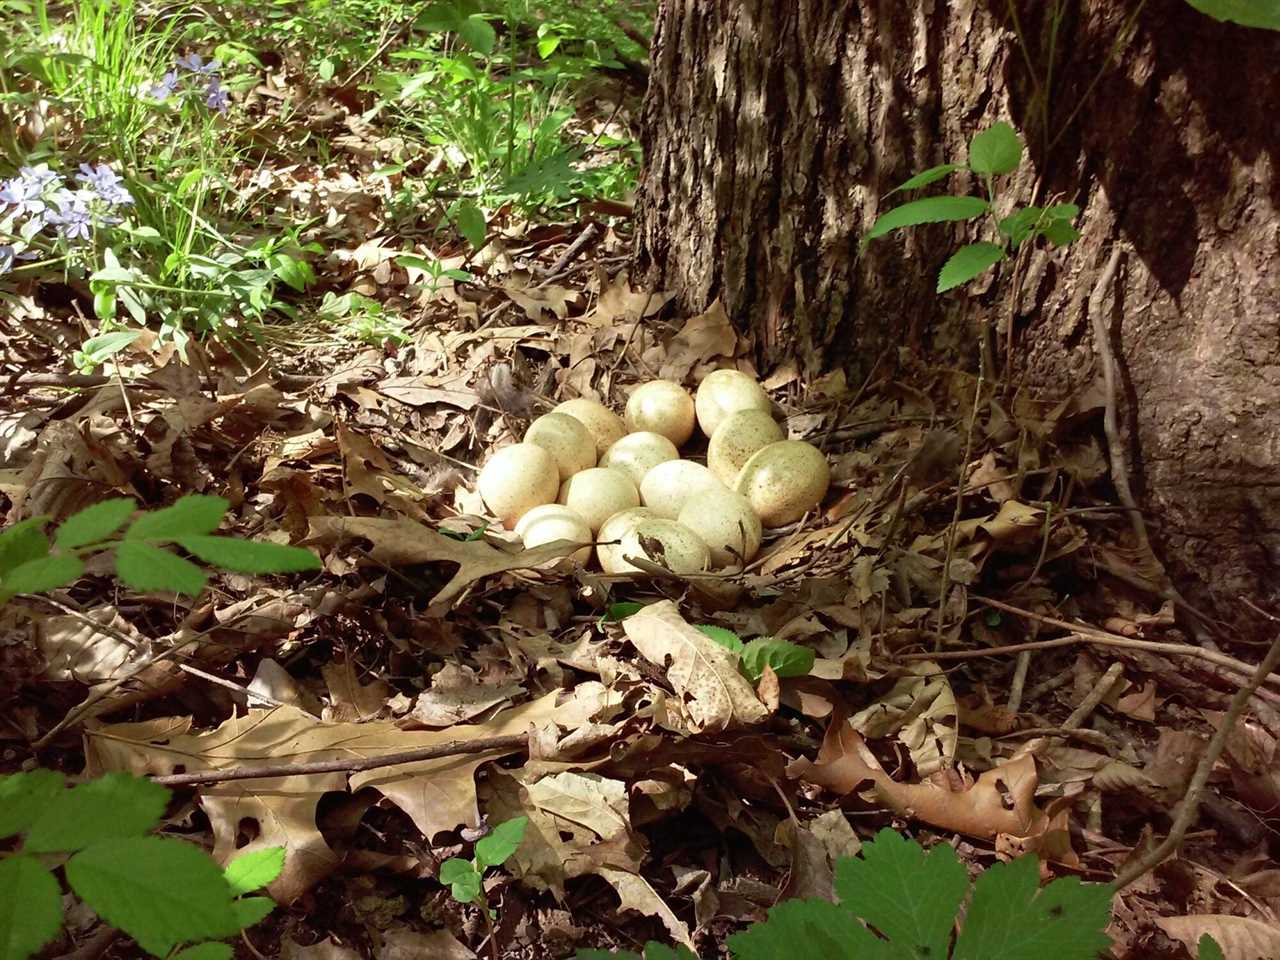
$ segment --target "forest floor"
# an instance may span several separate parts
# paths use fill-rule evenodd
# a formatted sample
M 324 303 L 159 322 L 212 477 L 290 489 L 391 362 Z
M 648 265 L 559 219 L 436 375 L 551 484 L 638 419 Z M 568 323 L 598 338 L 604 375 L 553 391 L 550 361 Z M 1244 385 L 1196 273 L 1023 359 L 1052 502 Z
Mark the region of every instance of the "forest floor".
M 60 519 L 112 495 L 152 508 L 193 492 L 230 500 L 229 533 L 314 549 L 324 570 L 308 576 L 217 575 L 199 598 L 123 590 L 104 561 L 71 586 L 0 607 L 0 773 L 41 765 L 76 775 L 117 769 L 159 775 L 269 763 L 296 765 L 289 776 L 178 787 L 163 829 L 222 855 L 251 846 L 284 846 L 287 863 L 271 891 L 283 905 L 235 946 L 242 958 L 565 957 L 582 947 L 637 949 L 648 940 L 688 944 L 706 957 L 786 897 L 832 897 L 836 866 L 885 826 L 955 849 L 971 873 L 1030 851 L 1040 855 L 1043 875 L 1107 882 L 1168 831 L 1200 758 L 1262 651 L 1198 645 L 1113 500 L 1097 390 L 1056 404 L 971 374 L 882 357 L 863 381 L 752 367 L 753 344 L 717 307 L 690 317 L 628 277 L 629 200 L 617 193 L 532 213 L 512 201 L 485 210 L 482 244 L 437 227 L 466 215 L 420 216 L 418 237 L 397 202 L 393 136 L 331 89 L 278 112 L 269 76 L 249 90 L 257 136 L 310 144 L 307 162 L 271 151 L 230 171 L 241 189 L 265 187 L 298 227 L 292 254 L 314 274 L 291 312 L 183 344 L 145 330 L 92 370 L 72 360 L 100 328 L 86 280 L 27 273 L 7 288 L 0 437 L 6 526 L 40 514 Z M 590 395 L 620 410 L 632 386 L 659 377 L 690 386 L 723 366 L 760 376 L 789 435 L 819 445 L 832 465 L 833 488 L 819 512 L 767 535 L 762 554 L 736 575 L 613 577 L 528 552 L 487 516 L 473 489 L 478 465 L 564 398 Z M 1108 929 L 1114 958 L 1180 958 L 1207 931 L 1235 958 L 1276 936 L 1280 872 L 1275 866 L 1280 686 L 1271 675 L 1229 733 L 1180 854 L 1123 889 Z M 764 671 L 743 701 L 696 649 L 697 626 L 801 645 L 814 655 L 803 677 Z M 529 823 L 520 851 L 486 882 L 495 928 L 436 879 L 443 860 L 470 854 L 483 829 L 522 815 Z M 138 949 L 80 910 L 51 955 L 128 957 Z M 588 144 L 629 125 L 636 91 L 578 112 Z M 448 755 L 350 773 L 307 766 L 443 746 Z

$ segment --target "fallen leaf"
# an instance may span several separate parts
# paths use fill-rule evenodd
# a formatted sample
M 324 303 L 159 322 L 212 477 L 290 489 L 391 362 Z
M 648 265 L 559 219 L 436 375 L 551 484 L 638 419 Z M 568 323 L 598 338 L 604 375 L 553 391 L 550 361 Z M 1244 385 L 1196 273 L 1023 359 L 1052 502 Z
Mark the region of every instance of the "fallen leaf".
M 615 889 L 620 899 L 620 909 L 636 911 L 644 915 L 656 917 L 662 922 L 675 941 L 693 949 L 693 943 L 686 925 L 676 917 L 673 911 L 661 898 L 646 879 L 636 874 L 608 867 L 602 867 L 596 872 Z
M 1193 915 L 1184 917 L 1155 918 L 1156 925 L 1169 936 L 1180 941 L 1194 952 L 1202 935 L 1209 933 L 1221 948 L 1225 960 L 1273 960 L 1280 955 L 1280 927 L 1255 919 L 1229 915 Z
M 432 960 L 475 960 L 477 955 L 445 928 L 424 934 L 405 927 L 394 927 L 382 933 L 382 943 L 374 954 L 375 960 L 419 960 L 426 957 Z
M 410 714 L 401 721 L 402 726 L 445 727 L 467 721 L 524 692 L 522 685 L 511 683 L 480 683 L 473 668 L 449 662 L 433 676 L 431 689 L 419 695 Z

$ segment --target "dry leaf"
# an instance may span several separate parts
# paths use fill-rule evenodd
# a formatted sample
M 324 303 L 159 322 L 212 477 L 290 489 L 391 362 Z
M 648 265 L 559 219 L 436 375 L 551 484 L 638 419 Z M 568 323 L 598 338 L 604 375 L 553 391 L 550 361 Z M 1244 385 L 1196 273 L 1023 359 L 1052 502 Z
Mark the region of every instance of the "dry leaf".
M 683 702 L 691 732 L 717 731 L 764 722 L 769 710 L 759 699 L 751 685 L 738 671 L 737 656 L 687 623 L 670 600 L 649 605 L 623 621 L 624 631 L 633 644 L 646 659 L 667 671 L 666 676 Z
M 693 944 L 687 926 L 679 920 L 646 879 L 636 874 L 608 867 L 602 867 L 596 872 L 616 890 L 620 899 L 620 909 L 636 911 L 644 915 L 657 917 L 664 925 L 675 941 L 693 949 Z
M 524 692 L 524 688 L 519 684 L 509 683 L 504 684 L 480 683 L 473 668 L 451 663 L 445 665 L 432 679 L 432 688 L 418 696 L 413 711 L 401 722 L 403 726 L 444 727 L 467 721 Z
M 375 960 L 421 960 L 425 958 L 432 960 L 475 960 L 476 954 L 463 944 L 448 929 L 441 929 L 425 934 L 414 931 L 407 927 L 393 927 L 383 933 L 381 946 L 374 953 Z
M 1182 942 L 1194 951 L 1202 935 L 1207 933 L 1218 943 L 1226 960 L 1274 960 L 1280 956 L 1280 927 L 1250 918 L 1227 915 L 1193 915 L 1181 917 L 1156 918 L 1155 923 L 1168 935 Z

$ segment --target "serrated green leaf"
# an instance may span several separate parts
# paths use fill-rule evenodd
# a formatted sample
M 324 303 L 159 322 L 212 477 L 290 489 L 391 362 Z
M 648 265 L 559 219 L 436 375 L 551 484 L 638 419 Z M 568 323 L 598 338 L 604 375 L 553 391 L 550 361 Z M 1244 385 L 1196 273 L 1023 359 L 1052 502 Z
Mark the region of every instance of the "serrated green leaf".
M 486 868 L 499 866 L 515 853 L 521 844 L 528 821 L 528 817 L 520 816 L 499 824 L 486 836 L 475 843 L 475 858 L 481 870 Z
M 37 516 L 18 523 L 0 532 L 0 578 L 19 566 L 48 555 L 50 543 L 42 530 L 49 521 L 48 516 Z
M 1080 235 L 1079 231 L 1065 219 L 1053 219 L 1042 228 L 1043 235 L 1056 247 L 1066 246 L 1078 239 Z
M 0 583 L 0 594 L 35 594 L 47 592 L 72 583 L 83 573 L 84 563 L 75 555 L 54 555 L 25 563 L 8 572 Z
M 69 885 L 102 919 L 134 938 L 143 949 L 156 956 L 163 956 L 181 943 L 231 937 L 240 930 L 229 888 L 218 865 L 198 847 L 180 840 L 155 837 L 138 837 L 100 842 L 76 854 L 66 863 L 65 872 Z
M 276 903 L 272 898 L 260 896 L 256 897 L 244 897 L 233 901 L 233 907 L 238 923 L 243 930 L 255 925 L 263 920 L 275 909 Z
M 988 208 L 987 202 L 978 197 L 966 196 L 940 196 L 924 198 L 906 203 L 890 210 L 878 217 L 866 237 L 867 242 L 896 229 L 930 223 L 967 220 L 984 214 Z
M 743 673 L 755 683 L 763 674 L 764 666 L 769 666 L 779 678 L 806 676 L 813 667 L 816 655 L 812 649 L 766 637 L 760 637 L 752 640 L 743 647 L 739 662 Z
M 62 896 L 57 879 L 36 859 L 26 856 L 14 856 L 0 861 L 0 958 L 7 960 L 24 960 L 53 939 L 62 925 Z
M 1005 249 L 999 245 L 983 242 L 964 245 L 949 258 L 940 271 L 936 291 L 942 293 L 971 280 L 991 267 L 1005 257 Z
M 496 32 L 490 23 L 479 15 L 472 15 L 463 21 L 459 26 L 458 31 L 459 37 L 473 49 L 488 56 L 492 53 L 496 43 Z
M 48 804 L 64 791 L 64 779 L 62 775 L 51 770 L 38 769 L 0 777 L 0 839 L 12 836 L 25 830 L 43 813 Z
M 181 951 L 172 958 L 172 960 L 232 960 L 233 954 L 232 948 L 227 944 L 212 942 L 207 942 L 190 947 Z
M 914 175 L 886 194 L 885 198 L 895 193 L 917 189 L 935 182 L 958 170 L 963 169 L 961 165 L 948 163 L 929 168 Z
M 259 575 L 318 570 L 321 566 L 319 558 L 309 550 L 266 542 L 242 540 L 234 538 L 203 535 L 176 538 L 176 542 L 186 550 L 211 566 L 242 573 Z
M 1010 863 L 995 863 L 974 884 L 974 894 L 953 954 L 953 960 L 1063 960 L 1094 960 L 1112 942 L 1103 932 L 1110 919 L 1113 887 L 1101 884 L 1084 884 L 1074 877 L 1056 879 L 1042 890 L 1039 886 L 1039 860 L 1033 853 Z
M 635 602 L 621 601 L 610 604 L 600 618 L 601 623 L 617 623 L 643 609 L 646 604 Z
M 157 825 L 168 803 L 171 791 L 148 780 L 120 772 L 113 772 L 74 787 L 54 797 L 26 832 L 24 850 L 31 852 L 73 852 L 100 841 L 141 835 Z
M 1065 203 L 1052 205 L 1045 209 L 1045 214 L 1048 219 L 1065 219 L 1070 220 L 1079 215 L 1080 209 L 1078 205 L 1074 204 Z
M 1197 956 L 1197 960 L 1226 960 L 1222 950 L 1215 940 L 1208 934 L 1203 934 L 1198 943 Z
M 450 858 L 441 864 L 438 878 L 441 883 L 449 885 L 454 899 L 461 903 L 470 903 L 480 896 L 482 878 L 471 862 L 458 858 Z
M 1045 212 L 1039 206 L 1029 206 L 1020 209 L 999 221 L 998 228 L 1000 234 L 1009 238 L 1012 246 L 1016 250 L 1021 243 L 1025 240 Z
M 1244 26 L 1274 30 L 1280 30 L 1280 5 L 1273 0 L 1186 0 L 1190 5 L 1202 13 L 1218 20 L 1236 23 Z
M 146 543 L 125 540 L 118 546 L 115 557 L 117 574 L 129 587 L 142 592 L 155 591 L 177 592 L 195 596 L 203 590 L 207 582 L 207 576 L 199 567 L 185 559 Z
M 974 136 L 969 145 L 969 167 L 973 172 L 985 175 L 1004 174 L 1016 170 L 1022 158 L 1023 146 L 1014 128 L 1004 121 L 998 121 L 990 127 Z
M 778 960 L 789 957 L 820 957 L 824 960 L 905 960 L 907 954 L 893 950 L 891 944 L 878 938 L 845 909 L 821 900 L 790 900 L 769 909 L 768 919 L 730 937 L 727 943 L 735 960 Z
M 926 852 L 919 843 L 886 828 L 871 842 L 863 845 L 861 857 L 841 858 L 837 864 L 835 889 L 843 907 L 873 926 L 908 956 L 946 957 L 956 913 L 969 888 L 967 872 L 951 847 L 940 843 Z
M 272 847 L 257 850 L 241 855 L 230 862 L 224 870 L 224 876 L 231 889 L 233 895 L 237 896 L 257 890 L 268 885 L 278 877 L 283 868 L 285 857 L 284 847 Z
M 719 645 L 735 653 L 741 653 L 745 647 L 742 641 L 732 630 L 714 625 L 696 625 L 696 629 L 714 641 Z
M 143 540 L 157 542 L 169 541 L 181 536 L 195 536 L 211 533 L 217 528 L 229 507 L 228 501 L 222 497 L 195 494 L 184 496 L 169 507 L 143 514 L 127 530 L 125 536 L 126 540 Z
M 59 548 L 70 549 L 101 541 L 120 529 L 136 509 L 136 502 L 131 498 L 113 498 L 93 505 L 71 516 L 58 527 L 55 536 L 55 543 Z
M 459 230 L 472 247 L 477 249 L 483 245 L 487 235 L 487 225 L 484 215 L 474 203 L 464 202 L 458 206 L 455 212 L 454 221 Z

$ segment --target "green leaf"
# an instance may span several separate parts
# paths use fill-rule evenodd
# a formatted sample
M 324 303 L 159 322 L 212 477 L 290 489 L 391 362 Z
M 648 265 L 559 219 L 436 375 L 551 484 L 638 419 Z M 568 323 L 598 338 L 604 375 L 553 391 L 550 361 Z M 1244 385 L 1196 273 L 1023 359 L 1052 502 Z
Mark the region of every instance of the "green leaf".
M 283 869 L 285 854 L 284 847 L 273 847 L 256 850 L 242 855 L 231 861 L 224 870 L 224 875 L 234 895 L 238 896 L 265 887 L 277 878 Z
M 1113 889 L 1110 885 L 1081 883 L 1077 877 L 1060 878 L 1039 890 L 1039 859 L 1033 853 L 1010 863 L 996 863 L 975 882 L 974 894 L 953 954 L 954 960 L 1094 960 L 1112 941 L 1102 932 L 1110 920 Z
M 884 235 L 895 229 L 929 223 L 967 220 L 984 214 L 988 209 L 987 202 L 978 197 L 966 196 L 940 196 L 919 199 L 896 207 L 881 215 L 875 222 L 865 238 L 869 241 Z
M 73 787 L 53 798 L 27 830 L 24 849 L 29 852 L 74 852 L 101 841 L 142 835 L 157 825 L 164 812 L 170 796 L 169 790 L 146 779 L 118 771 Z
M 253 926 L 265 919 L 276 907 L 275 901 L 269 897 L 244 897 L 233 901 L 233 908 L 240 928 L 245 929 Z
M 121 528 L 136 509 L 136 502 L 130 498 L 113 498 L 93 505 L 75 514 L 62 523 L 56 531 L 55 543 L 59 548 L 70 549 L 101 541 Z
M 125 536 L 126 540 L 143 540 L 161 542 L 175 539 L 179 537 L 209 534 L 217 528 L 229 507 L 229 502 L 222 497 L 192 494 L 183 497 L 171 506 L 141 515 L 127 530 Z
M 87 359 L 95 366 L 104 362 L 125 349 L 142 335 L 143 330 L 118 330 L 91 338 L 83 342 L 80 349 Z M 121 271 L 122 276 L 115 276 L 115 271 L 104 270 L 93 276 L 90 280 L 104 280 L 109 279 L 105 274 L 112 273 L 114 278 L 127 283 L 136 279 L 130 271 Z M 103 297 L 114 299 L 114 291 L 109 289 L 101 292 Z M 114 314 L 114 309 L 110 309 L 110 313 Z
M 70 886 L 102 919 L 131 936 L 145 951 L 161 957 L 181 943 L 230 937 L 240 930 L 230 891 L 217 864 L 196 846 L 179 840 L 156 837 L 141 837 L 100 842 L 71 857 L 64 870 Z
M 0 958 L 7 960 L 24 960 L 53 939 L 62 925 L 62 896 L 57 879 L 36 859 L 26 856 L 16 856 L 0 860 Z
M 471 48 L 483 54 L 488 55 L 492 53 L 496 43 L 496 33 L 493 27 L 482 17 L 478 15 L 472 15 L 460 24 L 458 30 L 459 37 Z
M 1051 219 L 1065 219 L 1070 220 L 1079 215 L 1080 209 L 1077 204 L 1055 204 L 1045 209 L 1045 216 Z
M 1197 956 L 1198 960 L 1225 960 L 1224 954 L 1215 940 L 1208 934 L 1203 934 L 1198 943 L 1198 949 Z
M 962 165 L 948 163 L 929 168 L 914 175 L 884 196 L 887 197 L 899 192 L 915 190 L 935 182 L 960 169 L 964 169 Z
M 476 205 L 468 201 L 461 204 L 457 207 L 454 217 L 455 223 L 459 230 L 472 247 L 477 249 L 483 245 L 487 234 L 487 225 L 484 215 Z
M 949 258 L 940 271 L 937 284 L 937 292 L 942 293 L 971 280 L 991 267 L 1005 257 L 1005 251 L 1002 246 L 990 243 L 980 242 L 962 246 Z
M 475 843 L 475 859 L 481 870 L 487 867 L 499 866 L 515 853 L 521 844 L 528 821 L 527 817 L 521 816 L 506 821 L 496 826 L 490 833 Z
M 580 949 L 575 953 L 576 960 L 698 960 L 697 955 L 684 945 L 678 945 L 674 948 L 655 941 L 645 943 L 643 955 L 628 951 L 611 952 L 602 950 Z
M 1042 229 L 1043 235 L 1056 247 L 1066 246 L 1078 239 L 1080 235 L 1079 231 L 1065 219 L 1055 219 L 1048 222 Z
M 335 74 L 335 65 L 332 59 L 325 57 L 317 66 L 317 73 L 322 82 L 329 83 Z
M 0 532 L 0 578 L 18 566 L 49 555 L 49 542 L 43 531 L 50 518 L 46 516 L 37 516 L 18 523 Z
M 998 228 L 1000 234 L 1009 238 L 1015 251 L 1036 226 L 1045 212 L 1042 208 L 1032 205 L 1020 209 L 999 221 Z
M 901 951 L 910 956 L 946 957 L 957 911 L 969 888 L 967 872 L 951 847 L 940 843 L 926 852 L 919 843 L 887 828 L 880 831 L 874 841 L 863 846 L 861 858 L 843 858 L 837 863 L 836 890 L 842 906 L 877 929 Z
M 250 541 L 226 537 L 202 535 L 175 538 L 179 545 L 206 563 L 219 568 L 247 574 L 269 574 L 295 572 L 320 569 L 321 565 L 319 558 L 309 550 L 266 542 Z
M 815 655 L 812 649 L 766 637 L 758 637 L 746 644 L 741 653 L 740 666 L 744 674 L 754 682 L 759 680 L 766 665 L 780 678 L 806 676 L 815 663 Z
M 642 610 L 646 604 L 635 602 L 621 601 L 610 604 L 600 618 L 600 623 L 617 623 Z
M 196 596 L 203 590 L 207 582 L 207 576 L 198 566 L 183 558 L 148 544 L 126 540 L 120 544 L 116 551 L 116 572 L 127 585 L 140 592 L 157 591 L 176 592 Z
M 62 775 L 51 770 L 38 769 L 0 777 L 0 838 L 12 836 L 25 830 L 41 815 L 48 804 L 64 791 L 64 779 Z M 0 951 L 0 957 L 7 956 Z
M 175 955 L 171 960 L 232 960 L 233 956 L 232 948 L 227 944 L 212 942 L 207 942 L 187 948 Z
M 439 882 L 450 885 L 452 897 L 460 903 L 470 903 L 480 896 L 482 880 L 481 875 L 470 862 L 457 858 L 450 858 L 441 864 L 439 875 Z
M 735 653 L 741 653 L 744 648 L 744 644 L 737 634 L 728 629 L 714 625 L 696 625 L 696 629 L 723 647 Z
M 972 138 L 969 148 L 969 167 L 973 172 L 984 175 L 1003 174 L 1016 170 L 1022 158 L 1023 146 L 1014 128 L 1004 121 L 999 121 Z
M 1280 30 L 1280 5 L 1273 0 L 1186 0 L 1189 4 L 1202 13 L 1221 21 L 1233 22 L 1244 26 L 1276 30 Z
M 23 564 L 8 572 L 0 583 L 0 594 L 32 594 L 43 593 L 72 583 L 83 573 L 84 563 L 75 555 L 56 555 L 46 557 Z
M 789 957 L 820 957 L 824 960 L 903 960 L 907 955 L 894 949 L 891 944 L 878 938 L 846 910 L 823 900 L 787 900 L 769 910 L 768 919 L 728 938 L 731 955 L 738 960 L 778 960 Z

